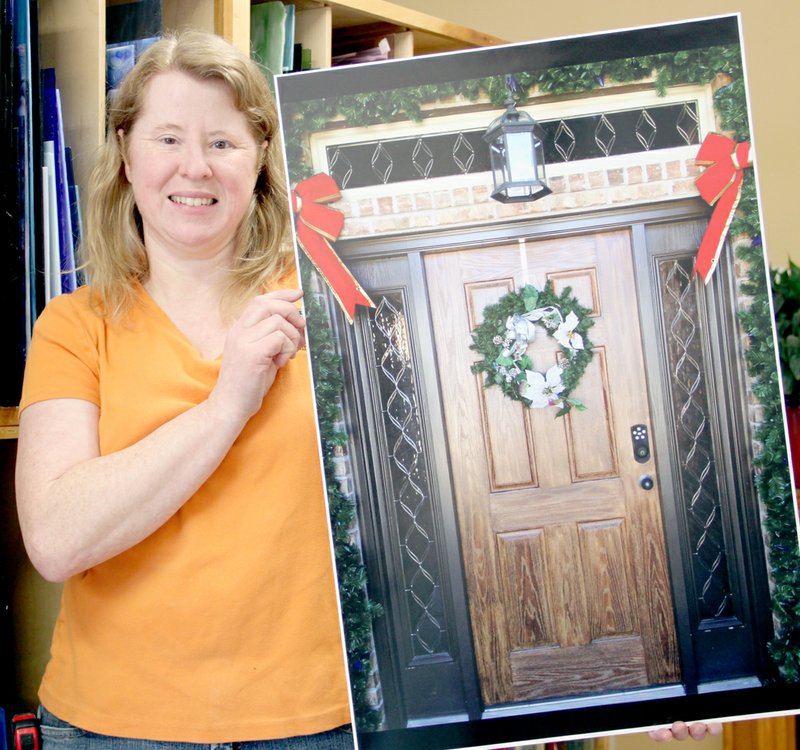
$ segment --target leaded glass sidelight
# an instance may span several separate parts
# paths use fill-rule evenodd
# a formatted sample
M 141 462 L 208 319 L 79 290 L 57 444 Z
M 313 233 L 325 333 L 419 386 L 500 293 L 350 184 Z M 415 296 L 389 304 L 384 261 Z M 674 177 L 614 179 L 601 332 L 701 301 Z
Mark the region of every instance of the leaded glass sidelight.
M 693 257 L 665 259 L 659 262 L 659 280 L 662 287 L 662 309 L 676 446 L 679 462 L 679 488 L 686 520 L 697 609 L 701 628 L 733 614 L 733 603 L 720 498 L 721 490 L 715 453 L 706 365 L 697 295 L 698 286 L 692 283 Z
M 385 293 L 376 300 L 377 306 L 370 318 L 371 356 L 375 370 L 380 404 L 380 416 L 385 443 L 381 451 L 387 456 L 386 480 L 395 529 L 394 538 L 398 548 L 411 652 L 414 657 L 434 654 L 446 647 L 436 527 L 421 424 L 416 380 L 408 333 L 404 295 L 399 291 Z

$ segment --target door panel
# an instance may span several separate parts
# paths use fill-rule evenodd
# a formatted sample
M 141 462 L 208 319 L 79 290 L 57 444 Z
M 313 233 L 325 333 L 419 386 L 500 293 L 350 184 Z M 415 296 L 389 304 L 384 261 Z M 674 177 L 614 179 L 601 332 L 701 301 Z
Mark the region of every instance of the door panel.
M 643 465 L 633 460 L 630 425 L 650 423 L 628 232 L 621 231 L 527 242 L 524 260 L 514 245 L 424 255 L 436 351 L 476 657 L 484 701 L 487 705 L 669 683 L 680 679 L 658 493 L 640 488 L 641 474 L 656 475 L 653 458 Z M 589 408 L 555 419 L 555 409 L 529 410 L 503 396 L 499 388 L 487 388 L 469 369 L 476 356 L 470 349 L 471 335 L 486 305 L 525 283 L 521 269 L 527 268 L 528 280 L 541 288 L 550 279 L 557 292 L 569 285 L 582 304 L 592 310 L 595 355 L 575 393 Z M 553 339 L 540 333 L 528 351 L 536 369 L 543 372 L 558 360 L 558 347 Z

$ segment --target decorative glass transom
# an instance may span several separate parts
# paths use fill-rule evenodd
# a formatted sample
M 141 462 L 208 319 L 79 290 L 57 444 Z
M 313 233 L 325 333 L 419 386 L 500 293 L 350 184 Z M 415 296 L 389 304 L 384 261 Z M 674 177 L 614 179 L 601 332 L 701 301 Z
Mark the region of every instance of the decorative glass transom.
M 546 165 L 666 149 L 699 143 L 698 104 L 692 101 L 543 121 L 538 124 L 543 142 Z M 354 188 L 489 171 L 489 150 L 482 138 L 485 128 L 329 146 L 326 151 L 329 172 L 342 188 Z

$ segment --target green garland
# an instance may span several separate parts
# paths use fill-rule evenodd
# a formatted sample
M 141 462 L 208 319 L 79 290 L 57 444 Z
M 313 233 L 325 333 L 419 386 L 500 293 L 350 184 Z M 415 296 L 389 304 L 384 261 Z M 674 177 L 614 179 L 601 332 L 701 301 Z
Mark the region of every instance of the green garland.
M 573 408 L 580 410 L 587 408 L 578 400 L 570 397 L 571 392 L 576 388 L 592 358 L 592 346 L 587 336 L 588 329 L 595 323 L 589 316 L 590 310 L 581 306 L 568 287 L 558 296 L 553 290 L 552 284 L 549 280 L 542 291 L 529 284 L 502 297 L 497 303 L 487 306 L 483 312 L 483 322 L 473 331 L 473 343 L 470 348 L 480 353 L 484 357 L 472 365 L 472 373 L 485 375 L 485 386 L 498 385 L 506 396 L 529 407 L 551 405 L 560 407 L 555 416 L 563 416 Z M 549 369 L 546 376 L 536 373 L 526 351 L 534 333 L 536 322 L 548 335 L 557 339 L 563 356 L 560 364 Z
M 343 390 L 341 363 L 330 326 L 329 316 L 319 301 L 309 294 L 304 299 L 305 311 L 310 342 L 309 350 L 314 384 L 328 502 L 334 541 L 334 549 L 340 602 L 345 630 L 345 642 L 353 702 L 357 725 L 360 730 L 371 731 L 378 728 L 382 720 L 381 713 L 370 705 L 368 698 L 369 681 L 373 672 L 372 655 L 372 621 L 382 613 L 381 606 L 369 599 L 366 588 L 367 580 L 360 549 L 350 536 L 356 517 L 356 507 L 354 501 L 342 491 L 334 466 L 334 458 L 337 452 L 348 444 L 348 434 L 337 427 L 341 420 L 340 401 Z M 313 266 L 302 256 L 301 267 L 305 290 L 310 288 L 309 279 Z
M 715 97 L 718 110 L 728 123 L 727 127 L 741 134 L 747 126 L 747 113 L 737 103 L 745 96 L 739 45 L 721 45 L 708 48 L 515 73 L 520 103 L 528 101 L 534 94 L 560 96 L 594 91 L 615 82 L 624 83 L 653 78 L 656 93 L 664 95 L 670 85 L 710 83 L 721 74 L 732 79 L 732 84 Z M 308 134 L 334 126 L 356 127 L 401 120 L 421 121 L 425 115 L 423 106 L 460 97 L 475 103 L 484 97 L 493 107 L 502 108 L 508 93 L 505 74 L 483 78 L 361 93 L 288 104 L 284 108 L 286 148 L 292 181 L 296 182 L 312 174 L 306 140 Z
M 767 648 L 779 671 L 781 680 L 790 683 L 800 682 L 800 555 L 797 544 L 797 532 L 794 520 L 794 504 L 787 459 L 788 447 L 785 441 L 783 413 L 779 387 L 779 374 L 776 370 L 772 328 L 772 315 L 769 305 L 769 283 L 764 266 L 760 238 L 756 236 L 737 251 L 738 258 L 749 265 L 748 279 L 742 285 L 742 292 L 755 300 L 750 307 L 740 314 L 740 320 L 748 335 L 749 345 L 745 354 L 754 394 L 762 406 L 762 420 L 754 432 L 754 438 L 762 448 L 754 458 L 754 481 L 764 509 L 764 526 L 768 536 L 768 559 L 773 578 L 772 605 L 777 622 L 776 634 Z M 757 210 L 748 216 L 746 210 L 739 219 L 746 223 L 758 222 Z
M 779 627 L 768 649 L 783 681 L 800 682 L 800 563 L 775 358 L 767 281 L 760 244 L 760 222 L 752 170 L 746 170 L 742 198 L 729 235 L 746 238 L 737 255 L 749 269 L 741 290 L 757 301 L 738 315 L 750 341 L 746 360 L 755 395 L 765 414 L 753 437 L 763 448 L 754 459 L 754 482 L 765 512 L 769 562 L 775 586 L 771 599 Z M 315 341 L 312 347 L 318 405 L 337 404 L 335 417 L 320 408 L 319 417 L 323 442 L 341 587 L 343 615 L 348 628 L 347 647 L 357 723 L 365 731 L 380 725 L 380 715 L 366 700 L 369 673 L 371 623 L 380 608 L 365 595 L 363 563 L 347 532 L 355 515 L 354 504 L 340 493 L 331 462 L 333 446 L 347 442 L 347 437 L 333 427 L 341 395 L 340 364 L 324 311 L 314 309 L 312 317 L 319 315 L 318 323 L 310 325 Z M 709 84 L 722 74 L 731 80 L 714 93 L 714 105 L 722 126 L 739 140 L 749 140 L 748 114 L 739 45 L 727 45 L 710 48 L 543 70 L 516 76 L 524 96 L 534 89 L 548 95 L 568 95 L 597 90 L 612 81 L 623 83 L 653 77 L 657 93 L 664 94 L 669 86 L 681 84 Z M 493 105 L 501 107 L 507 92 L 504 76 L 317 100 L 290 105 L 284 112 L 286 146 L 291 180 L 295 183 L 311 174 L 306 135 L 329 127 L 340 117 L 348 127 L 404 119 L 421 121 L 425 104 L 461 96 L 472 102 L 485 95 Z

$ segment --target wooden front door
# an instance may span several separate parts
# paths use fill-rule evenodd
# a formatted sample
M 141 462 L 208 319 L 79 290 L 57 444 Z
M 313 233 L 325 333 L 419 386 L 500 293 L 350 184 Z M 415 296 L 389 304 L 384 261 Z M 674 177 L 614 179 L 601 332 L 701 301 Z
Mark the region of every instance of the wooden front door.
M 523 251 L 516 244 L 424 255 L 439 375 L 475 651 L 483 700 L 487 705 L 609 691 L 679 682 L 680 672 L 654 458 L 639 464 L 633 456 L 631 426 L 650 422 L 629 232 L 616 231 L 528 241 Z M 575 395 L 588 409 L 555 419 L 555 408 L 527 410 L 472 374 L 471 332 L 480 322 L 484 307 L 527 282 L 542 288 L 549 278 L 558 293 L 567 285 L 595 318 L 590 333 L 595 355 Z M 536 369 L 542 373 L 556 361 L 557 343 L 550 337 L 540 334 L 529 350 Z M 652 476 L 655 488 L 643 489 L 641 477 Z

